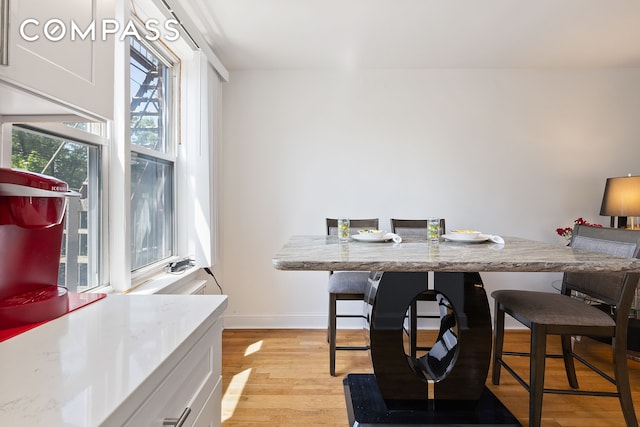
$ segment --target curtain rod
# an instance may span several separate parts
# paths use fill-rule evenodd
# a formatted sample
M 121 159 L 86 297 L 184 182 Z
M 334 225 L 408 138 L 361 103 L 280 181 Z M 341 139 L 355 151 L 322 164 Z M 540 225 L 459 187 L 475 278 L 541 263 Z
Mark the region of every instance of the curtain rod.
M 167 13 L 178 22 L 182 30 L 187 37 L 194 48 L 198 49 L 204 53 L 210 63 L 223 81 L 229 82 L 229 73 L 210 46 L 199 31 L 184 8 L 180 5 L 179 1 L 175 1 L 175 4 L 171 4 L 169 0 L 153 0 L 157 7 L 163 6 Z

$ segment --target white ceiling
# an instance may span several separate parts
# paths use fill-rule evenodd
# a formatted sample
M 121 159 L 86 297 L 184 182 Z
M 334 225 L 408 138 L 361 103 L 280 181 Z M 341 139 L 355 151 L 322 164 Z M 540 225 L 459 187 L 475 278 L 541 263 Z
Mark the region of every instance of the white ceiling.
M 640 0 L 187 0 L 197 15 L 197 24 L 225 66 L 230 69 L 282 68 L 446 68 L 581 67 L 640 67 Z

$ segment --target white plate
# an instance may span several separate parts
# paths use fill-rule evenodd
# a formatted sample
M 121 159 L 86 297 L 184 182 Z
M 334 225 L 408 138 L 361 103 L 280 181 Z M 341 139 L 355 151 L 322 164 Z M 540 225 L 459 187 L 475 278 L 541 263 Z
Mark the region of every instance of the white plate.
M 363 233 L 365 234 L 355 234 L 351 236 L 350 237 L 354 240 L 364 242 L 383 242 L 388 241 L 392 239 L 392 236 L 388 236 L 387 234 L 384 234 L 380 236 L 378 235 L 369 234 Z
M 442 237 L 447 240 L 455 242 L 462 242 L 475 243 L 484 242 L 490 239 L 491 235 L 481 234 L 477 237 L 465 236 L 455 236 L 444 234 L 443 233 Z

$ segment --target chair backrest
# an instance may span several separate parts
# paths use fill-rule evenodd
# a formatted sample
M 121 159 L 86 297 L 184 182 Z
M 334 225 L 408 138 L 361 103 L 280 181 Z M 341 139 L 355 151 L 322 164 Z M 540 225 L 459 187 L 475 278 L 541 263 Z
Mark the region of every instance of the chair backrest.
M 378 229 L 379 225 L 379 218 L 371 218 L 369 219 L 350 219 L 350 232 L 349 230 L 350 235 L 357 234 L 359 230 L 368 229 Z M 326 218 L 327 235 L 338 235 L 338 218 Z
M 422 239 L 426 239 L 428 230 L 427 219 L 399 219 L 393 218 L 390 220 L 391 224 L 391 231 L 403 237 L 413 237 Z M 446 234 L 445 219 L 441 217 L 440 222 L 440 230 L 441 234 Z
M 609 305 L 617 307 L 617 314 L 627 316 L 631 306 L 640 275 L 639 273 L 565 273 L 563 281 L 563 293 L 568 294 L 573 290 L 597 299 Z M 573 231 L 570 246 L 574 248 L 631 258 L 637 258 L 640 251 L 640 230 L 630 230 L 611 228 L 594 227 L 582 225 L 576 225 Z

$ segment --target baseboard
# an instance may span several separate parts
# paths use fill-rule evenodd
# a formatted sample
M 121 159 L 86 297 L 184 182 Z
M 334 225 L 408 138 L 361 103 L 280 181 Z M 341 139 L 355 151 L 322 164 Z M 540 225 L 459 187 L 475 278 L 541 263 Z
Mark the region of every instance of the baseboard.
M 247 315 L 225 314 L 223 317 L 223 324 L 225 328 L 230 329 L 326 329 L 328 324 L 328 319 L 326 315 L 311 315 L 301 314 L 281 315 L 277 314 L 269 315 Z M 364 320 L 347 318 L 348 319 L 339 319 L 339 323 L 338 327 L 341 329 L 362 329 L 364 326 Z
M 263 315 L 253 315 L 225 314 L 222 316 L 224 328 L 229 329 L 323 329 L 327 328 L 327 315 L 323 314 L 297 314 L 283 315 L 279 314 Z M 365 327 L 364 321 L 360 319 L 346 318 L 338 320 L 338 329 L 361 329 Z M 523 325 L 508 316 L 505 320 L 505 329 L 526 329 Z M 419 329 L 438 329 L 439 326 L 435 320 L 425 319 L 425 323 L 419 323 Z

